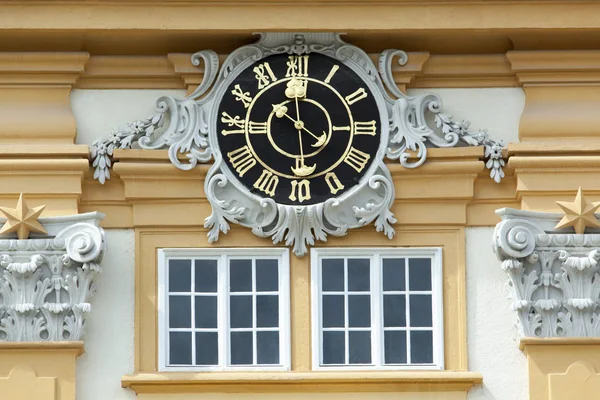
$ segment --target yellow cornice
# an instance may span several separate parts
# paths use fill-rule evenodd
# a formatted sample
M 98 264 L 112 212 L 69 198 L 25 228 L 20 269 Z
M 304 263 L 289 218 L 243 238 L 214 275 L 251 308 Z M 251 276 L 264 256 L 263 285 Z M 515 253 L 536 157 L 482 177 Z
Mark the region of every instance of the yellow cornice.
M 142 373 L 123 376 L 121 386 L 133 389 L 137 393 L 169 393 L 228 392 L 263 393 L 285 392 L 308 393 L 317 391 L 322 392 L 387 392 L 410 391 L 465 391 L 483 382 L 482 374 L 475 372 L 428 371 L 376 371 L 357 371 L 355 372 L 289 372 L 271 373 L 267 372 L 249 373 L 221 373 L 217 374 L 197 373 Z
M 170 53 L 166 55 L 141 56 L 129 55 L 91 55 L 74 87 L 80 89 L 185 89 L 192 90 L 203 80 L 204 65 L 194 66 L 191 62 L 191 53 Z M 441 55 L 424 52 L 408 52 L 408 64 L 401 66 L 395 63 L 391 66 L 395 82 L 403 92 L 407 88 L 460 88 L 483 87 L 514 87 L 520 85 L 504 54 L 464 55 Z M 372 60 L 377 64 L 378 54 L 370 54 Z M 225 59 L 226 54 L 220 55 L 221 62 Z
M 165 1 L 145 0 L 117 2 L 73 0 L 66 2 L 34 1 L 3 1 L 0 5 L 0 51 L 60 50 L 77 51 L 83 49 L 93 54 L 158 54 L 194 52 L 210 43 L 216 46 L 214 50 L 225 53 L 242 44 L 252 41 L 252 32 L 269 31 L 335 31 L 348 33 L 348 40 L 373 52 L 395 47 L 411 51 L 427 51 L 433 53 L 504 53 L 508 50 L 594 49 L 600 36 L 600 5 L 597 1 L 543 0 L 447 1 L 385 0 L 364 2 L 327 0 L 286 2 L 272 1 Z M 282 14 L 294 15 L 294 19 L 280 18 Z
M 204 193 L 204 179 L 211 164 L 198 165 L 192 171 L 180 171 L 169 162 L 167 150 L 118 150 L 114 153 L 114 165 L 110 179 L 104 186 L 94 180 L 90 171 L 85 174 L 80 211 L 101 211 L 108 216 L 102 223 L 104 227 L 121 228 L 148 226 L 176 226 L 201 227 L 211 210 Z M 433 225 L 446 224 L 462 226 L 494 226 L 499 220 L 493 210 L 503 207 L 517 207 L 515 181 L 511 168 L 505 169 L 506 177 L 500 185 L 491 180 L 483 161 L 483 147 L 460 147 L 456 148 L 428 148 L 428 161 L 418 168 L 408 169 L 391 160 L 387 165 L 393 177 L 396 190 L 396 200 L 393 209 L 402 225 Z

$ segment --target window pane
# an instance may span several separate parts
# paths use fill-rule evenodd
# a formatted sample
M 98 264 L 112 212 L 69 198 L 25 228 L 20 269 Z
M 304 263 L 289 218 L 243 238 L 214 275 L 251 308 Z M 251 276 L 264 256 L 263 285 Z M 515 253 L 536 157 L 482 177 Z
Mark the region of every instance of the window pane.
M 230 292 L 248 292 L 252 291 L 252 261 L 248 259 L 241 260 L 239 259 L 231 259 L 230 262 Z
M 274 295 L 258 295 L 256 298 L 256 303 L 257 327 L 279 327 L 279 308 L 278 296 Z
M 384 327 L 406 327 L 406 312 L 405 295 L 384 295 Z
M 241 296 L 230 296 L 230 328 L 248 328 L 252 327 L 253 315 L 252 296 L 246 295 Z
M 348 295 L 348 307 L 349 327 L 371 327 L 371 321 L 370 295 Z
M 340 332 L 324 331 L 323 334 L 323 364 L 345 364 L 345 336 L 344 332 Z
M 218 332 L 196 332 L 196 365 L 218 365 Z
M 322 323 L 323 327 L 344 327 L 345 318 L 344 299 L 344 295 L 324 295 L 322 298 Z
M 405 291 L 405 259 L 401 258 L 395 259 L 392 258 L 388 259 L 383 259 L 383 291 Z
M 192 361 L 192 347 L 191 332 L 170 332 L 169 337 L 169 364 L 174 364 L 191 365 Z
M 264 331 L 262 332 L 257 332 L 257 364 L 279 364 L 279 331 Z
M 168 288 L 170 292 L 191 292 L 191 260 L 169 260 L 169 288 Z
M 348 259 L 348 291 L 370 291 L 370 259 Z
M 278 260 L 267 260 L 269 259 L 262 260 L 258 259 L 260 260 L 256 260 L 256 291 L 278 291 Z
M 367 364 L 371 363 L 371 331 L 349 331 L 349 364 Z
M 231 364 L 234 365 L 253 364 L 253 345 L 252 332 L 231 332 Z
M 416 327 L 432 327 L 432 300 L 431 295 L 410 295 L 410 325 Z
M 169 328 L 191 328 L 191 296 L 169 296 Z
M 344 291 L 344 259 L 322 259 L 322 291 Z
M 407 362 L 406 339 L 406 331 L 385 331 L 384 334 L 384 363 L 389 364 L 403 364 Z
M 217 296 L 195 296 L 195 328 L 217 328 Z
M 217 260 L 210 260 L 197 259 L 195 262 L 195 292 L 216 293 L 217 291 Z
M 409 260 L 409 289 L 413 291 L 418 290 L 431 290 L 431 260 L 428 258 L 415 258 Z
M 411 363 L 433 363 L 433 336 L 431 331 L 411 331 Z

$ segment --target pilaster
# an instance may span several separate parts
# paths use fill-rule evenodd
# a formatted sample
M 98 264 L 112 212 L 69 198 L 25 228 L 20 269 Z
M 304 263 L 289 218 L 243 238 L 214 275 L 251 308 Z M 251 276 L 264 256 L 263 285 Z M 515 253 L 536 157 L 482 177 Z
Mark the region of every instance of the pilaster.
M 31 238 L 16 239 L 16 233 L 12 232 L 0 240 L 0 398 L 15 400 L 75 400 L 76 358 L 83 353 L 83 337 L 87 315 L 93 310 L 89 300 L 95 291 L 94 279 L 100 271 L 100 264 L 106 247 L 103 229 L 98 226 L 103 214 L 89 213 L 69 216 L 42 218 L 38 221 L 48 233 L 31 233 Z
M 502 262 L 501 268 L 506 272 L 513 299 L 512 309 L 516 312 L 522 337 L 520 348 L 527 354 L 529 376 L 530 400 L 574 400 L 595 398 L 600 388 L 600 317 L 598 309 L 600 302 L 600 228 L 588 228 L 588 233 L 572 233 L 574 229 L 557 230 L 556 225 L 564 214 L 506 209 L 497 210 L 503 221 L 496 226 L 493 238 L 494 251 Z
M 76 134 L 75 119 L 70 106 L 70 91 L 83 70 L 89 54 L 82 52 L 63 53 L 50 52 L 46 53 L 0 53 L 0 109 L 2 109 L 2 123 L 0 127 L 0 144 L 32 143 L 43 144 L 73 144 Z

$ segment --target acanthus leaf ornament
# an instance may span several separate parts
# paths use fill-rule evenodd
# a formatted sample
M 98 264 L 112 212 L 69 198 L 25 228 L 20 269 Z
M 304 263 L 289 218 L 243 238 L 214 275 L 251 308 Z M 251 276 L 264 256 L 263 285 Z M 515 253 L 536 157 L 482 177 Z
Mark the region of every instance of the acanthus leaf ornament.
M 513 298 L 513 310 L 517 312 L 520 330 L 523 336 L 532 337 L 596 337 L 600 335 L 600 241 L 600 231 L 596 227 L 589 233 L 582 234 L 564 233 L 554 228 L 562 215 L 558 213 L 535 212 L 510 209 L 502 209 L 497 211 L 503 220 L 496 225 L 493 242 L 494 250 L 502 262 L 501 267 L 508 275 Z
M 0 341 L 81 341 L 85 328 L 87 315 L 91 310 L 90 299 L 96 289 L 94 279 L 100 272 L 100 263 L 106 247 L 103 229 L 98 226 L 104 215 L 97 213 L 88 213 L 79 215 L 42 218 L 48 231 L 45 235 L 37 234 L 35 238 L 22 240 L 12 239 L 0 239 Z
M 170 161 L 179 169 L 188 170 L 200 163 L 214 161 L 205 178 L 205 193 L 213 212 L 205 221 L 210 242 L 216 241 L 221 233 L 227 233 L 232 222 L 250 228 L 256 235 L 271 238 L 274 244 L 283 242 L 301 257 L 316 240 L 326 241 L 328 235 L 343 236 L 348 230 L 375 222 L 377 230 L 391 238 L 395 232 L 392 226 L 396 221 L 391 209 L 394 199 L 394 185 L 383 158 L 399 159 L 404 166 L 416 167 L 424 162 L 426 157 L 426 142 L 439 147 L 450 147 L 462 143 L 484 145 L 493 178 L 498 182 L 503 175 L 500 145 L 489 140 L 484 132 L 469 132 L 466 123 L 453 123 L 452 118 L 440 113 L 441 100 L 435 95 L 412 97 L 401 93 L 391 80 L 391 61 L 395 56 L 406 62 L 406 53 L 387 49 L 380 58 L 379 70 L 364 51 L 341 40 L 337 33 L 264 33 L 257 42 L 234 50 L 220 68 L 217 53 L 202 50 L 191 58 L 197 66 L 201 60 L 205 67 L 204 80 L 193 93 L 184 99 L 163 96 L 157 101 L 158 114 L 132 124 L 107 139 L 95 142 L 91 147 L 95 177 L 103 183 L 108 178 L 112 152 L 117 148 L 168 149 Z M 279 149 L 281 154 L 296 158 L 297 164 L 285 173 L 265 169 L 264 175 L 254 177 L 254 190 L 247 183 L 255 165 L 266 168 L 253 149 L 251 144 L 226 151 L 222 149 L 220 124 L 227 123 L 229 139 L 238 134 L 250 136 L 251 128 L 260 133 L 263 122 L 259 121 L 252 128 L 249 117 L 261 92 L 249 91 L 237 77 L 249 71 L 255 72 L 259 90 L 270 90 L 280 83 L 289 82 L 297 72 L 305 84 L 311 83 L 307 92 L 290 88 L 290 95 L 270 103 L 271 118 L 293 124 L 300 147 L 298 156 L 288 149 Z M 362 87 L 339 97 L 351 113 L 349 125 L 335 125 L 330 120 L 328 129 L 308 127 L 300 116 L 311 103 L 314 109 L 321 107 L 328 120 L 329 114 L 321 104 L 331 104 L 313 98 L 316 88 L 325 87 L 336 93 L 331 87 L 330 77 L 350 72 L 360 78 Z M 359 172 L 354 180 L 339 180 L 336 170 L 327 170 L 326 160 L 305 162 L 304 146 L 310 158 L 335 139 L 329 131 L 336 131 L 337 136 L 360 129 L 365 139 L 374 134 L 379 142 L 373 153 L 348 145 L 340 160 Z M 315 80 L 300 69 L 305 67 L 289 65 L 288 73 L 273 72 L 275 56 L 301 59 L 314 54 L 316 58 L 324 56 L 335 63 L 328 75 Z M 354 103 L 368 96 L 373 99 L 377 111 L 353 124 Z M 313 182 L 319 175 L 324 176 L 331 193 L 328 197 L 311 195 L 307 181 Z M 225 96 L 229 96 L 232 106 L 247 114 L 245 119 L 220 108 Z M 291 194 L 274 199 L 275 187 L 281 188 L 286 178 L 291 186 Z M 428 126 L 425 114 L 431 112 L 435 115 L 441 135 Z M 408 160 L 410 150 L 418 151 L 417 161 Z M 301 97 L 303 109 L 299 107 L 294 92 Z M 289 102 L 285 108 L 280 101 Z M 391 98 L 385 88 L 396 97 Z

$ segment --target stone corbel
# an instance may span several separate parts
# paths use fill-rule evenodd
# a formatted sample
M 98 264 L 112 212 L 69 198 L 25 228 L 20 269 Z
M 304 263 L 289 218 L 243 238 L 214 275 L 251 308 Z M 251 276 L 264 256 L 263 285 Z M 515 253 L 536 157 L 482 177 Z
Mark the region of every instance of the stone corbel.
M 86 325 L 86 318 L 92 309 L 90 298 L 96 290 L 94 279 L 100 272 L 100 264 L 106 247 L 103 229 L 98 225 L 105 215 L 95 212 L 84 214 L 43 218 L 38 220 L 48 233 L 31 233 L 29 239 L 18 240 L 14 232 L 0 239 L 0 398 L 38 398 L 48 400 L 75 400 L 75 386 L 76 358 L 84 352 L 82 338 Z
M 597 397 L 598 377 L 595 372 L 600 370 L 600 254 L 600 228 L 589 228 L 585 234 L 572 233 L 572 229 L 559 231 L 554 228 L 564 214 L 506 209 L 501 209 L 496 212 L 503 219 L 496 227 L 493 238 L 494 251 L 502 262 L 501 268 L 507 273 L 513 299 L 512 309 L 517 313 L 522 338 L 520 347 L 527 356 L 529 375 L 530 400 L 563 400 L 593 398 Z M 561 395 L 569 387 L 578 389 L 571 396 L 565 397 Z

